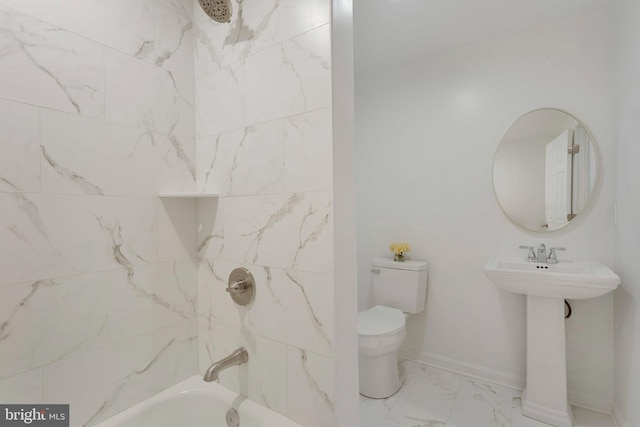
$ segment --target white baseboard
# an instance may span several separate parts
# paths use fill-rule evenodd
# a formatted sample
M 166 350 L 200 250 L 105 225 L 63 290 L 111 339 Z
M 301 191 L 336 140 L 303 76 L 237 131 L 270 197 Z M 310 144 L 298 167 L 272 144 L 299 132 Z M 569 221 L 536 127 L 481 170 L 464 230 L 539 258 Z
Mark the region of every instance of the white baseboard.
M 401 348 L 400 353 L 400 357 L 415 361 L 463 375 L 521 391 L 525 386 L 525 379 L 511 374 L 486 368 L 481 366 L 441 356 L 409 349 Z
M 403 358 L 407 359 L 457 373 L 465 376 L 478 379 L 487 382 L 508 387 L 520 391 L 524 390 L 526 383 L 526 379 L 509 373 L 490 369 L 477 365 L 425 352 L 418 351 L 401 347 L 399 355 Z M 615 419 L 615 406 L 611 400 L 578 392 L 568 391 L 568 399 L 570 404 L 576 406 L 594 411 L 612 415 Z M 625 422 L 616 427 L 629 427 Z
M 630 427 L 625 418 L 621 412 L 618 406 L 617 406 L 614 401 L 613 406 L 612 413 L 612 417 L 615 427 Z
M 609 415 L 612 414 L 613 401 L 599 397 L 579 392 L 568 390 L 568 400 L 570 404 L 579 407 L 593 411 Z

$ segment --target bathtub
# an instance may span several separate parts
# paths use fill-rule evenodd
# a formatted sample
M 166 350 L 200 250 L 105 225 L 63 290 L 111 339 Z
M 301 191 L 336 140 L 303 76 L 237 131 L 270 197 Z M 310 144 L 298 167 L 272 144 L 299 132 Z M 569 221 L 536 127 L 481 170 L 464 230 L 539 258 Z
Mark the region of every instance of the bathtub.
M 96 427 L 174 427 L 178 426 L 191 427 L 227 427 L 226 414 L 232 407 L 237 411 L 240 427 L 302 427 L 285 417 L 233 392 L 214 382 L 208 383 L 204 382 L 201 375 L 195 375 L 124 411 L 96 425 Z M 237 425 L 232 422 L 231 427 Z

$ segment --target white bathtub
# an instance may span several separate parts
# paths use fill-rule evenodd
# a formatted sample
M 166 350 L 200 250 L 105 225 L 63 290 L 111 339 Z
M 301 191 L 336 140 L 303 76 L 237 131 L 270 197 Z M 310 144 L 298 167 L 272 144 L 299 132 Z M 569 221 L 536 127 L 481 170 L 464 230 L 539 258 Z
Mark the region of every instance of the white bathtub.
M 240 427 L 302 427 L 285 417 L 231 391 L 214 382 L 208 383 L 204 382 L 201 375 L 195 375 L 128 409 L 96 425 L 96 427 L 177 427 L 228 427 L 225 417 L 229 408 L 235 408 L 239 414 Z

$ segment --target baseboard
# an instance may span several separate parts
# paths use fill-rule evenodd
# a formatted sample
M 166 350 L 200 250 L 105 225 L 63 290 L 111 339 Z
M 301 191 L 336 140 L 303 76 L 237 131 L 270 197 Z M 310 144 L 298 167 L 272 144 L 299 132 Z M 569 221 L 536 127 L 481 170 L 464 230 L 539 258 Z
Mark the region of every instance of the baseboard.
M 619 408 L 614 401 L 612 409 L 612 417 L 615 427 L 630 427 L 622 413 Z
M 401 347 L 399 354 L 402 358 L 426 364 L 431 366 L 460 374 L 469 377 L 521 391 L 525 388 L 526 382 L 525 378 L 473 364 L 425 352 L 418 351 Z M 570 404 L 579 407 L 606 414 L 611 414 L 614 419 L 616 406 L 611 401 L 579 392 L 568 391 L 568 400 Z M 616 427 L 630 427 L 625 423 L 621 423 Z
M 571 405 L 597 412 L 609 415 L 612 413 L 613 402 L 607 399 L 569 390 L 568 393 L 568 400 Z
M 429 365 L 438 368 L 454 372 L 469 377 L 492 383 L 521 391 L 525 387 L 526 379 L 507 373 L 490 369 L 477 365 L 425 352 L 421 352 L 409 349 L 401 348 L 400 353 L 400 357 Z
M 526 388 L 522 393 L 521 401 L 522 403 L 522 414 L 553 426 L 564 427 L 572 427 L 573 423 L 573 412 L 572 407 L 564 403 L 555 408 L 549 407 L 529 400 Z

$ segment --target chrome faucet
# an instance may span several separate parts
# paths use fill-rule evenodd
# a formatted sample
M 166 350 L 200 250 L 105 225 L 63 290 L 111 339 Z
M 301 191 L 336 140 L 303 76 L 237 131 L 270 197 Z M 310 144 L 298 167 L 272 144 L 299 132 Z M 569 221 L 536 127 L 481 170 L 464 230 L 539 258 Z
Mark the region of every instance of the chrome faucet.
M 540 244 L 540 245 L 537 250 L 537 262 L 540 263 L 546 263 L 547 261 L 546 247 L 545 244 Z
M 205 382 L 217 381 L 219 372 L 233 366 L 242 364 L 248 362 L 248 352 L 244 347 L 240 347 L 232 352 L 230 355 L 214 363 L 209 367 L 205 373 L 203 378 Z
M 554 247 L 549 249 L 549 252 L 547 256 L 546 248 L 545 244 L 540 244 L 537 250 L 537 256 L 533 246 L 520 246 L 519 249 L 524 249 L 528 250 L 527 261 L 532 262 L 544 263 L 551 264 L 556 264 L 559 262 L 555 251 L 566 251 L 566 247 Z

